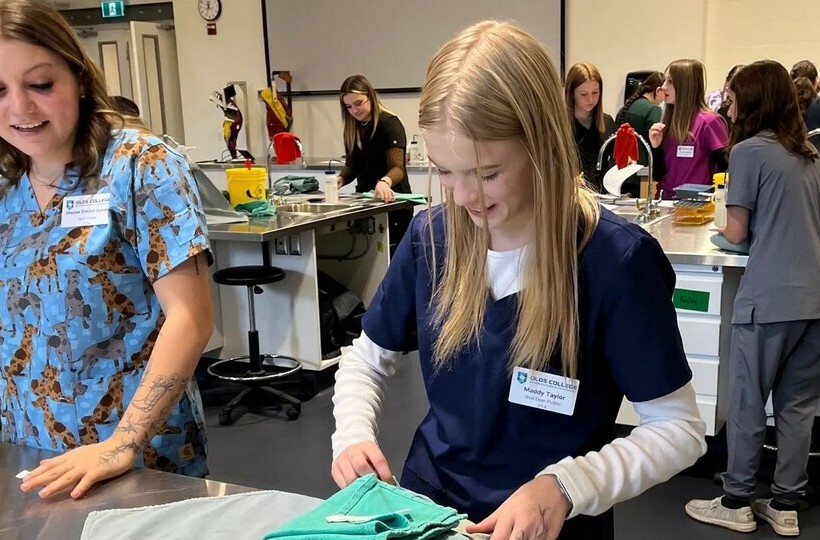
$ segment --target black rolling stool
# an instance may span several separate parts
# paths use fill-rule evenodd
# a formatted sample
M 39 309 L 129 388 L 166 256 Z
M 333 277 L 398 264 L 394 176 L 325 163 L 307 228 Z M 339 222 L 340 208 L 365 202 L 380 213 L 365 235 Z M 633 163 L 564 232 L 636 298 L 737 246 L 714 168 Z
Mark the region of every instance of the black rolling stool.
M 233 423 L 232 411 L 244 400 L 255 397 L 268 398 L 273 397 L 282 405 L 283 414 L 287 420 L 294 420 L 299 417 L 301 410 L 301 402 L 296 398 L 270 386 L 301 371 L 301 363 L 291 357 L 259 353 L 259 336 L 256 328 L 254 295 L 263 293 L 260 285 L 274 283 L 284 279 L 286 273 L 278 267 L 261 266 L 237 266 L 216 271 L 213 276 L 215 282 L 222 285 L 248 287 L 249 327 L 248 335 L 249 355 L 245 355 L 217 361 L 208 367 L 208 373 L 218 379 L 242 385 L 246 387 L 227 404 L 223 408 L 219 416 L 219 425 L 229 425 Z

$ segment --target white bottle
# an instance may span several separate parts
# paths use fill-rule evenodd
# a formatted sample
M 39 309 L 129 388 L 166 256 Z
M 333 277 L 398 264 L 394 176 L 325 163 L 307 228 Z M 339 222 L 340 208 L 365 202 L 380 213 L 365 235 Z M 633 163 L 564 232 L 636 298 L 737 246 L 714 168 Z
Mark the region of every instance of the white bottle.
M 335 175 L 335 171 L 330 171 L 330 173 L 326 173 L 324 179 L 324 186 L 325 202 L 331 203 L 335 203 L 339 201 L 338 194 L 338 189 L 337 176 Z
M 717 186 L 717 188 L 714 197 L 715 208 L 714 225 L 719 228 L 726 227 L 727 223 L 727 212 L 725 196 L 725 186 L 721 184 Z
M 420 165 L 423 160 L 423 155 L 421 147 L 417 139 L 417 135 L 414 135 L 409 145 L 408 152 L 408 164 L 412 166 L 416 166 Z

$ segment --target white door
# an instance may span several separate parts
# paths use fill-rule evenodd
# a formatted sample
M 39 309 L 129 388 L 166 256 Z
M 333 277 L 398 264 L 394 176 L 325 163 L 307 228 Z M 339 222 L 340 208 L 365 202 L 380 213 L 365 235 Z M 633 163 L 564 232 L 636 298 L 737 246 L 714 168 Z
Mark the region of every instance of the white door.
M 147 22 L 130 22 L 131 45 L 131 78 L 133 82 L 133 99 L 141 109 L 142 119 L 155 134 L 169 134 L 180 142 L 184 142 L 184 131 L 183 127 L 176 42 L 173 25 Z
M 107 25 L 103 28 L 91 29 L 78 29 L 80 40 L 89 55 L 97 64 L 103 73 L 107 84 L 109 95 L 119 95 L 133 99 L 130 63 L 130 27 L 126 24 L 119 24 L 115 25 Z

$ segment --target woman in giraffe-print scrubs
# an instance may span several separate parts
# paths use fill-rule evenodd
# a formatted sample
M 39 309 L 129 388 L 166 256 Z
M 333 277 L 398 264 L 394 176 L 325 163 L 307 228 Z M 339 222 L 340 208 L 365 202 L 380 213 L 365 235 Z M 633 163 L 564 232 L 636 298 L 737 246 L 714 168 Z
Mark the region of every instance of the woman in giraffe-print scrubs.
M 207 475 L 205 431 L 201 403 L 191 376 L 213 328 L 207 267 L 209 250 L 205 221 L 195 184 L 184 158 L 145 130 L 130 126 L 111 109 L 102 75 L 83 50 L 70 27 L 56 11 L 31 0 L 7 0 L 0 4 L 0 177 L 0 313 L 0 441 L 56 451 L 62 455 L 44 461 L 22 481 L 22 491 L 38 490 L 43 498 L 69 489 L 71 497 L 81 497 L 92 484 L 140 466 L 197 476 Z

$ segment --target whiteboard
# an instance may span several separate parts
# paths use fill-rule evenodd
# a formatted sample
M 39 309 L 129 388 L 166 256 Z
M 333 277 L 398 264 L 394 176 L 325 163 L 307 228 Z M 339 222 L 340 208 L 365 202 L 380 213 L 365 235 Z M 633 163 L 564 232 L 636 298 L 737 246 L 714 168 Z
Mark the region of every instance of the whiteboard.
M 422 84 L 428 63 L 440 45 L 468 25 L 487 19 L 515 22 L 534 35 L 549 51 L 556 68 L 560 70 L 562 14 L 563 0 L 264 0 L 266 9 L 267 42 L 271 70 L 289 70 L 293 76 L 293 92 L 337 92 L 345 78 L 354 74 L 364 74 L 377 89 L 419 88 Z

